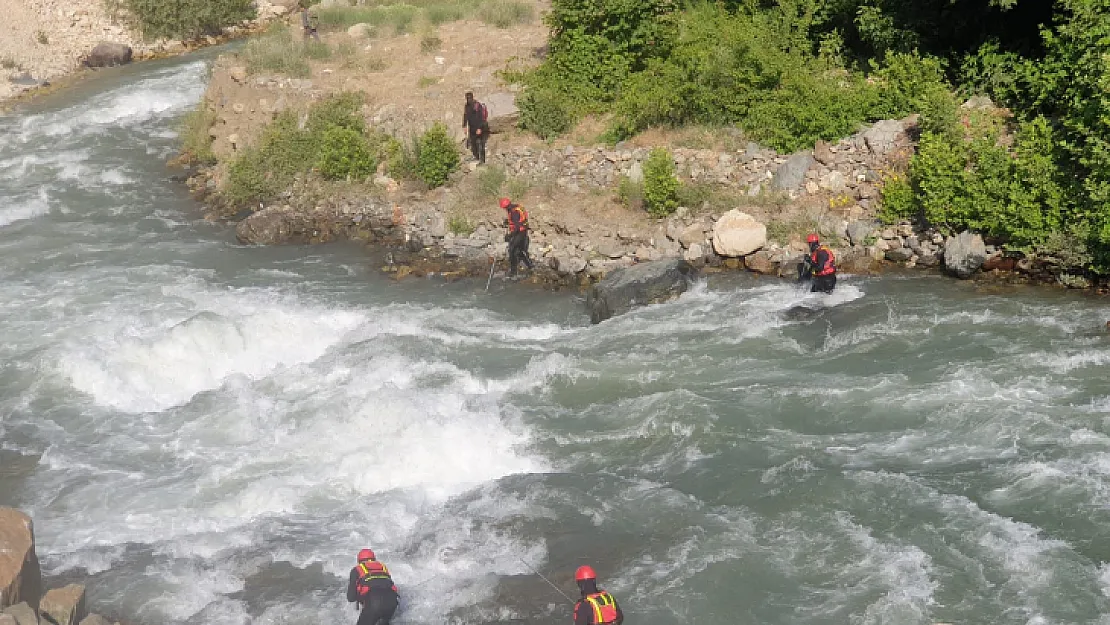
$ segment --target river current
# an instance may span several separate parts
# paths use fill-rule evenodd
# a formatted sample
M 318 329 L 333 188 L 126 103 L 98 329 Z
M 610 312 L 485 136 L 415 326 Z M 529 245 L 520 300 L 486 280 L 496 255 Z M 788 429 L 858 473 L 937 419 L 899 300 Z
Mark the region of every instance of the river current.
M 591 326 L 579 296 L 482 281 L 386 280 L 364 250 L 349 246 L 254 248 L 237 245 L 228 227 L 206 222 L 164 162 L 174 155 L 176 122 L 203 94 L 209 55 L 113 70 L 0 120 L 0 501 L 33 515 L 45 575 L 89 584 L 89 609 L 138 625 L 354 623 L 356 614 L 343 595 L 356 550 L 371 545 L 391 568 L 403 596 L 396 623 L 569 623 L 571 606 L 539 574 L 573 597 L 573 568 L 592 563 L 633 624 L 1110 624 L 1110 338 L 1102 328 L 1110 313 L 1104 301 L 1087 295 L 1035 289 L 994 292 L 936 277 L 848 278 L 819 314 L 794 319 L 784 312 L 807 297 L 789 283 L 732 276 L 704 281 L 678 300 Z

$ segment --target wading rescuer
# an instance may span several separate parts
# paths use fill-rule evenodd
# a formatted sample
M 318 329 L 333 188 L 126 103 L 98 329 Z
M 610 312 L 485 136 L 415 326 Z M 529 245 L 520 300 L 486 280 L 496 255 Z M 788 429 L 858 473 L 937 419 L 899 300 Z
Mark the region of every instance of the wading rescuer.
M 575 578 L 582 597 L 575 603 L 574 612 L 574 625 L 614 624 L 619 625 L 623 622 L 623 614 L 615 599 L 609 592 L 597 588 L 596 572 L 589 566 L 581 566 L 576 571 Z
M 502 198 L 499 205 L 508 213 L 504 224 L 509 228 L 504 240 L 508 243 L 509 271 L 509 277 L 515 276 L 518 263 L 523 262 L 530 271 L 535 267 L 528 253 L 529 243 L 528 228 L 528 215 L 526 210 L 521 206 L 512 202 L 509 198 Z
M 385 565 L 377 561 L 374 552 L 369 549 L 362 549 L 357 556 L 358 564 L 351 570 L 347 593 L 348 602 L 356 603 L 356 608 L 362 608 L 357 625 L 389 625 L 399 602 L 398 592 Z
M 817 234 L 810 234 L 807 238 L 810 252 L 799 265 L 799 280 L 813 279 L 811 292 L 833 293 L 836 283 L 836 272 L 835 257 L 833 253 L 828 247 L 821 244 Z

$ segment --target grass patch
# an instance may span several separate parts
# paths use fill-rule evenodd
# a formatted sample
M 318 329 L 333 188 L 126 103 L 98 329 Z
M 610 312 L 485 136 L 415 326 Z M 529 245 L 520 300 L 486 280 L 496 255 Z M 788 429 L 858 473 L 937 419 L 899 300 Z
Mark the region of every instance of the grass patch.
M 242 54 L 247 66 L 248 72 L 252 74 L 265 73 L 281 74 L 298 78 L 305 78 L 311 75 L 309 59 L 329 58 L 331 52 L 324 43 L 310 41 L 306 44 L 294 39 L 289 29 L 282 24 L 274 24 L 262 36 L 248 41 Z
M 515 25 L 531 23 L 534 18 L 534 11 L 533 6 L 519 0 L 489 0 L 481 5 L 478 11 L 478 17 L 484 22 L 502 29 L 509 28 Z
M 455 214 L 450 217 L 447 224 L 448 230 L 457 236 L 466 237 L 473 233 L 476 229 L 475 225 L 465 216 L 460 214 Z
M 422 8 L 406 3 L 397 3 L 374 6 L 346 7 L 329 7 L 321 9 L 318 14 L 320 29 L 326 31 L 335 31 L 344 30 L 356 24 L 365 23 L 377 28 L 390 28 L 397 34 L 409 33 Z
M 224 28 L 252 19 L 257 15 L 252 0 L 105 0 L 110 14 L 122 15 L 148 39 L 166 38 L 171 39 L 192 40 L 211 35 L 219 35 Z
M 428 76 L 424 76 L 419 79 L 417 84 L 418 88 L 423 89 L 435 85 L 439 83 L 439 78 L 435 77 Z
M 216 158 L 211 148 L 213 139 L 210 135 L 210 130 L 216 119 L 216 114 L 208 110 L 206 106 L 202 103 L 198 108 L 186 114 L 182 119 L 179 126 L 179 133 L 182 143 L 182 156 L 186 161 L 204 164 L 211 164 L 216 162 Z
M 0 68 L 7 70 L 14 70 L 20 68 L 20 64 L 10 57 L 6 56 L 0 58 Z
M 523 177 L 511 177 L 507 183 L 507 191 L 510 198 L 520 198 L 526 195 L 531 188 L 531 182 L 527 179 Z
M 49 45 L 49 39 L 47 35 L 44 31 L 40 30 L 36 32 L 36 41 L 41 45 Z
M 445 3 L 428 6 L 425 10 L 424 17 L 429 24 L 436 26 L 446 23 L 458 21 L 464 18 L 468 12 L 468 8 L 456 3 Z
M 507 175 L 503 168 L 495 166 L 490 166 L 479 170 L 477 178 L 477 188 L 479 197 L 486 198 L 498 198 L 501 194 L 501 190 L 507 179 Z

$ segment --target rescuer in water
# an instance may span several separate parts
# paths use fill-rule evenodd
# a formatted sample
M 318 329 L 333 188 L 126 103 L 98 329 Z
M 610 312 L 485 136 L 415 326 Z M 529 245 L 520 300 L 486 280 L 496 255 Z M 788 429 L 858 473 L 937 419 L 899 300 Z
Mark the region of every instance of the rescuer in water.
M 836 271 L 835 256 L 829 248 L 821 244 L 817 234 L 811 234 L 806 238 L 809 246 L 809 253 L 798 266 L 799 280 L 813 279 L 811 292 L 832 293 L 836 285 Z
M 623 614 L 614 597 L 608 592 L 598 588 L 596 572 L 589 566 L 581 566 L 576 571 L 575 578 L 582 597 L 576 603 L 574 607 L 574 625 L 593 625 L 610 624 L 621 625 L 623 621 Z

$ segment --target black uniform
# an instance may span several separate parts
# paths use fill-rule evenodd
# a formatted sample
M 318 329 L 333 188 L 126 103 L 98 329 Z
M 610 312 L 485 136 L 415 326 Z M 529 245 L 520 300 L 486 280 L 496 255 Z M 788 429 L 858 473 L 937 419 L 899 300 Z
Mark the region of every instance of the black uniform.
M 522 261 L 529 270 L 534 270 L 534 265 L 528 253 L 530 242 L 527 223 L 527 214 L 518 205 L 512 204 L 508 210 L 508 223 L 510 231 L 505 237 L 508 243 L 509 269 L 509 275 L 514 276 L 517 271 L 517 267 Z
M 396 588 L 391 581 L 380 583 L 376 580 L 370 584 L 371 590 L 365 602 L 360 601 L 357 587 L 361 574 L 358 565 L 351 570 L 347 593 L 347 602 L 359 603 L 361 610 L 357 625 L 388 625 L 398 606 L 399 598 Z
M 830 252 L 825 247 L 818 247 L 813 253 L 805 257 L 799 267 L 799 280 L 812 279 L 811 292 L 832 293 L 835 288 L 837 280 L 835 271 L 826 275 L 816 275 L 819 267 L 833 266 L 834 261 Z
M 471 100 L 464 106 L 463 127 L 469 129 L 469 145 L 474 158 L 478 160 L 480 164 L 484 164 L 486 159 L 486 143 L 489 132 L 489 127 L 481 106 L 477 100 Z
M 593 596 L 600 592 L 606 592 L 597 588 L 596 580 L 585 580 L 579 583 L 579 585 L 583 597 L 574 604 L 574 621 L 575 625 L 598 625 L 594 609 L 587 599 L 588 596 Z M 606 622 L 614 625 L 622 625 L 623 621 L 623 612 L 614 597 L 612 606 L 615 610 L 616 616 L 615 620 Z

